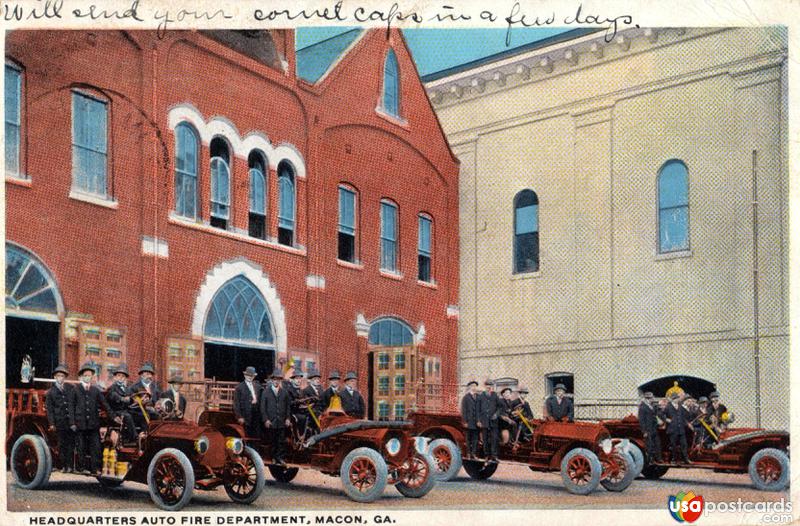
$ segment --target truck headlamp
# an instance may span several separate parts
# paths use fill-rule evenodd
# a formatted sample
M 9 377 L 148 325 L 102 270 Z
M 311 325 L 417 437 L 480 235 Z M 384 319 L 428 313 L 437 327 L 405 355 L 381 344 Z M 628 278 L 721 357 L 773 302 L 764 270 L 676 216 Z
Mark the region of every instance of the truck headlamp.
M 202 455 L 208 451 L 209 447 L 209 439 L 204 435 L 195 440 L 194 444 L 194 448 L 196 452 Z
M 235 454 L 241 454 L 244 448 L 244 442 L 239 438 L 233 437 L 229 437 L 226 441 L 226 448 Z

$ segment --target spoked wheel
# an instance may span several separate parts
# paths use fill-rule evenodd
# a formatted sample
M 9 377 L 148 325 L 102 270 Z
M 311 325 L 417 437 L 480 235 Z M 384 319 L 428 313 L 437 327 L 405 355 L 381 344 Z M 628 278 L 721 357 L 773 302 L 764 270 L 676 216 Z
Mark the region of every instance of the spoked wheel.
M 241 454 L 236 460 L 227 466 L 224 486 L 227 494 L 232 501 L 243 504 L 250 504 L 258 498 L 263 490 L 265 483 L 264 463 L 261 457 L 253 448 L 245 447 Z
M 748 471 L 754 486 L 758 489 L 764 491 L 781 491 L 789 484 L 789 458 L 786 453 L 778 449 L 772 448 L 766 448 L 758 451 L 751 459 Z
M 19 437 L 12 447 L 10 464 L 12 473 L 17 486 L 26 489 L 37 489 L 46 484 L 49 479 L 52 469 L 52 460 L 49 449 L 45 441 L 40 435 L 25 434 Z
M 606 490 L 614 492 L 620 492 L 625 490 L 632 482 L 637 475 L 635 465 L 635 461 L 632 455 L 621 450 L 616 449 L 602 461 L 603 470 L 601 483 Z
M 372 502 L 383 494 L 388 478 L 387 466 L 382 456 L 375 450 L 365 447 L 352 450 L 345 458 L 340 468 L 340 474 L 346 494 L 353 500 L 359 502 Z
M 277 481 L 283 483 L 289 483 L 295 478 L 299 471 L 299 468 L 295 467 L 289 467 L 274 465 L 270 465 L 268 466 L 271 476 Z
M 641 474 L 647 479 L 653 480 L 661 478 L 669 470 L 668 466 L 657 465 L 653 464 L 648 464 L 643 467 Z
M 584 448 L 575 448 L 567 453 L 561 463 L 561 470 L 562 480 L 567 490 L 572 493 L 582 495 L 587 495 L 596 489 L 600 483 L 602 471 L 602 466 L 597 456 L 591 451 Z
M 415 454 L 414 456 L 405 461 L 401 467 L 401 475 L 396 487 L 403 496 L 410 498 L 420 498 L 427 494 L 434 487 L 436 480 L 435 474 L 436 470 L 434 461 L 429 455 Z
M 177 511 L 184 507 L 191 499 L 195 480 L 192 465 L 184 453 L 177 449 L 168 448 L 160 451 L 154 456 L 149 465 L 147 477 L 151 498 L 156 505 L 162 509 L 169 511 Z
M 458 447 L 453 441 L 443 438 L 431 441 L 429 448 L 429 452 L 433 459 L 436 467 L 435 474 L 437 480 L 442 481 L 450 480 L 456 476 L 461 468 L 462 464 L 462 458 L 461 453 Z

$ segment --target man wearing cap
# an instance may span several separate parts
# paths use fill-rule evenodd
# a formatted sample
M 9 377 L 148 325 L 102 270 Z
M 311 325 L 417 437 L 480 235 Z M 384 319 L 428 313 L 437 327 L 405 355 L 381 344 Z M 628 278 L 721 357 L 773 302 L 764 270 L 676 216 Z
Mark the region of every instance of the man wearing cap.
M 64 382 L 68 375 L 68 370 L 65 364 L 59 364 L 53 372 L 55 383 L 46 393 L 46 411 L 50 432 L 57 432 L 57 444 L 63 472 L 68 473 L 72 472 L 74 467 L 75 433 L 70 429 L 71 421 L 70 413 L 71 411 L 70 402 L 72 387 Z
M 301 394 L 306 400 L 305 407 L 309 402 L 312 406 L 312 410 L 318 419 L 324 410 L 322 399 L 322 388 L 320 382 L 321 376 L 317 370 L 310 369 L 308 373 L 308 384 L 303 390 Z M 305 412 L 308 417 L 307 422 L 314 429 L 319 430 L 315 420 L 309 416 L 307 408 Z
M 113 382 L 106 392 L 106 397 L 109 405 L 114 412 L 121 418 L 123 423 L 121 432 L 123 443 L 131 444 L 136 442 L 137 434 L 134 418 L 129 410 L 132 404 L 131 389 L 127 386 L 128 372 L 127 365 L 123 363 L 118 366 L 114 371 L 113 378 Z M 133 407 L 133 413 L 142 411 L 137 407 Z
M 513 389 L 509 386 L 505 386 L 500 392 L 501 400 L 501 406 L 502 410 L 499 423 L 500 432 L 507 430 L 512 441 L 516 439 L 517 425 L 516 418 L 513 413 L 519 404 L 519 399 L 514 397 Z
M 176 417 L 182 419 L 185 413 L 187 402 L 187 398 L 180 393 L 180 389 L 183 383 L 182 377 L 178 375 L 174 375 L 169 380 L 169 389 L 162 393 L 162 398 L 171 400 L 174 404 Z
M 472 459 L 478 457 L 478 443 L 480 432 L 479 424 L 480 410 L 480 404 L 479 397 L 477 392 L 478 382 L 474 380 L 471 380 L 467 383 L 468 391 L 461 400 L 461 414 L 466 430 L 467 454 L 467 459 Z
M 341 378 L 338 370 L 332 370 L 328 377 L 329 384 L 328 388 L 323 391 L 321 403 L 323 411 L 328 409 L 334 395 L 338 395 L 340 388 L 339 383 Z
M 243 373 L 244 379 L 236 388 L 234 392 L 233 409 L 238 423 L 244 426 L 247 436 L 252 437 L 262 437 L 259 405 L 262 392 L 262 386 L 255 382 L 256 370 L 254 366 L 248 366 Z
M 666 418 L 667 426 L 667 433 L 670 439 L 671 451 L 671 460 L 673 464 L 677 464 L 681 458 L 684 463 L 690 464 L 686 433 L 691 425 L 689 412 L 681 403 L 681 395 L 674 392 L 670 396 L 670 402 L 667 406 L 664 413 Z
M 147 396 L 142 398 L 142 402 L 147 412 L 150 419 L 158 419 L 158 414 L 154 407 L 156 401 L 161 398 L 161 391 L 154 379 L 155 373 L 152 362 L 144 362 L 138 373 L 139 380 L 130 387 L 133 394 L 146 392 Z M 141 410 L 133 413 L 137 425 L 143 428 L 147 426 Z
M 711 421 L 713 422 L 715 431 L 718 436 L 727 428 L 727 424 L 721 416 L 729 411 L 726 406 L 720 402 L 720 395 L 718 391 L 713 391 L 708 395 L 711 403 L 709 409 L 711 416 Z
M 340 395 L 343 409 L 346 414 L 352 417 L 361 419 L 365 417 L 365 403 L 361 394 L 356 390 L 357 376 L 355 372 L 351 371 L 346 374 L 345 381 L 345 388 L 341 391 Z
M 499 419 L 503 410 L 503 406 L 500 399 L 494 389 L 494 382 L 488 378 L 484 383 L 485 387 L 485 391 L 479 396 L 480 420 L 480 426 L 482 430 L 482 436 L 484 451 L 484 455 L 491 461 L 496 461 L 498 453 L 499 425 Z
M 658 421 L 652 392 L 644 392 L 638 408 L 638 418 L 640 429 L 645 440 L 647 457 L 652 462 L 662 462 L 660 437 L 658 431 Z
M 284 461 L 286 437 L 286 428 L 290 426 L 291 405 L 290 396 L 286 390 L 282 388 L 283 373 L 280 368 L 275 368 L 271 378 L 271 384 L 263 389 L 261 396 L 260 409 L 261 419 L 266 429 L 268 439 L 272 449 L 272 460 L 275 465 L 285 465 Z
M 555 386 L 552 396 L 547 398 L 546 403 L 547 419 L 560 422 L 574 422 L 574 407 L 571 399 L 565 396 L 566 390 L 565 385 L 560 383 Z
M 702 396 L 698 398 L 698 405 L 696 414 L 693 416 L 692 425 L 694 435 L 693 446 L 705 446 L 708 436 L 704 423 L 708 424 L 709 408 L 709 401 L 707 397 Z
M 101 466 L 101 446 L 99 433 L 100 425 L 100 409 L 104 408 L 110 419 L 122 422 L 114 414 L 100 390 L 97 386 L 92 383 L 95 371 L 94 366 L 90 363 L 86 363 L 80 368 L 79 373 L 80 384 L 70 391 L 70 428 L 77 433 L 77 447 L 80 466 L 86 474 L 99 474 Z M 87 466 L 86 459 L 87 454 L 90 458 Z

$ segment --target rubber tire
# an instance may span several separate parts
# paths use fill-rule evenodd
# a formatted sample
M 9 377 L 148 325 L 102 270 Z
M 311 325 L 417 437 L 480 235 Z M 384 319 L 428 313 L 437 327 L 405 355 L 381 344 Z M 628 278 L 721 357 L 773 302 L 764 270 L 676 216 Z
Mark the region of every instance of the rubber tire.
M 455 442 L 446 438 L 439 438 L 430 442 L 428 450 L 428 454 L 434 459 L 435 471 L 435 476 L 438 481 L 448 481 L 455 478 L 459 472 L 462 466 L 462 457 L 460 449 Z M 435 459 L 434 450 L 442 447 L 447 448 L 451 459 L 450 466 L 447 471 L 442 471 L 439 464 Z
M 788 456 L 784 451 L 774 448 L 765 448 L 756 452 L 751 459 L 749 463 L 748 470 L 752 483 L 758 490 L 775 492 L 784 490 L 788 485 L 790 478 L 790 461 Z M 757 462 L 761 459 L 768 456 L 774 457 L 780 465 L 782 471 L 779 479 L 771 483 L 764 483 L 758 476 L 756 468 Z
M 649 480 L 656 480 L 662 477 L 670 469 L 666 466 L 652 465 L 645 465 L 643 468 L 641 473 L 643 477 Z
M 625 464 L 625 473 L 622 479 L 618 482 L 613 482 L 607 479 L 601 480 L 601 484 L 607 491 L 614 492 L 621 492 L 629 487 L 638 474 L 635 468 L 635 461 L 633 456 L 630 452 L 626 453 L 619 451 L 618 453 L 622 458 Z
M 400 493 L 405 497 L 410 498 L 420 498 L 428 494 L 436 484 L 437 480 L 436 476 L 437 470 L 437 464 L 429 454 L 416 454 L 415 457 L 423 460 L 427 465 L 428 475 L 425 481 L 418 487 L 410 487 L 401 482 L 396 483 L 395 486 Z
M 289 483 L 295 478 L 299 471 L 299 468 L 295 467 L 288 467 L 273 465 L 269 465 L 268 468 L 272 477 L 278 482 L 283 483 Z
M 160 508 L 167 511 L 177 511 L 181 509 L 191 500 L 194 487 L 195 479 L 193 468 L 187 456 L 179 450 L 174 448 L 166 448 L 157 452 L 152 459 L 149 465 L 147 473 L 147 481 L 148 487 L 152 501 Z M 163 502 L 158 494 L 154 477 L 156 464 L 160 459 L 167 455 L 172 455 L 177 459 L 184 472 L 184 476 L 186 480 L 185 489 L 179 500 L 174 505 L 169 505 Z
M 490 478 L 496 471 L 499 463 L 495 462 L 486 463 L 479 461 L 468 460 L 463 462 L 463 466 L 468 475 L 472 478 L 478 480 L 485 480 Z
M 10 459 L 10 465 L 12 474 L 16 485 L 21 488 L 32 490 L 41 488 L 48 482 L 52 469 L 52 458 L 48 446 L 43 438 L 39 435 L 25 434 L 19 437 L 15 442 L 12 448 Z M 31 481 L 27 483 L 21 482 L 17 473 L 14 460 L 19 450 L 24 442 L 31 442 L 35 453 L 37 457 L 37 468 L 36 473 Z
M 248 457 L 255 466 L 256 474 L 256 479 L 255 486 L 247 496 L 242 497 L 231 490 L 228 485 L 224 485 L 228 497 L 234 502 L 240 504 L 250 504 L 258 499 L 265 486 L 266 478 L 263 460 L 259 453 L 250 447 L 245 447 L 240 455 Z
M 642 474 L 641 473 L 644 466 L 644 454 L 638 446 L 632 442 L 630 442 L 629 447 L 629 452 L 632 456 L 634 460 L 635 464 L 635 478 Z
M 599 486 L 602 473 L 602 465 L 596 454 L 589 450 L 584 448 L 574 448 L 567 453 L 562 460 L 561 465 L 561 473 L 562 481 L 566 489 L 571 493 L 581 495 L 587 495 L 595 490 Z M 567 467 L 570 461 L 577 456 L 583 456 L 590 462 L 591 475 L 588 483 L 584 486 L 579 486 L 573 483 L 567 473 Z
M 373 449 L 366 447 L 361 447 L 353 450 L 344 458 L 340 468 L 340 475 L 344 491 L 349 498 L 357 502 L 364 503 L 372 502 L 381 497 L 384 492 L 388 479 L 388 469 L 385 461 L 381 455 Z M 374 465 L 376 472 L 376 480 L 374 486 L 367 492 L 363 492 L 354 487 L 351 483 L 349 477 L 349 472 L 352 465 L 356 459 L 366 457 Z

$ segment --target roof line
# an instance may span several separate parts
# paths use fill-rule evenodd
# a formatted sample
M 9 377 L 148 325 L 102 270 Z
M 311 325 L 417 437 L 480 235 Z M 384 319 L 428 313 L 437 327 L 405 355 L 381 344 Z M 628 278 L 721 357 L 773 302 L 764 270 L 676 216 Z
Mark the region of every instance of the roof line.
M 603 29 L 589 28 L 576 28 L 510 49 L 506 50 L 468 62 L 422 76 L 421 79 L 423 83 L 434 81 L 458 73 L 481 66 L 485 64 L 497 61 L 499 59 L 509 57 L 581 37 L 601 31 Z
M 357 31 L 361 31 L 363 27 L 355 27 L 352 29 L 346 30 L 331 36 L 327 38 L 307 45 L 303 47 L 295 50 L 298 52 L 321 44 L 334 39 L 351 32 Z

